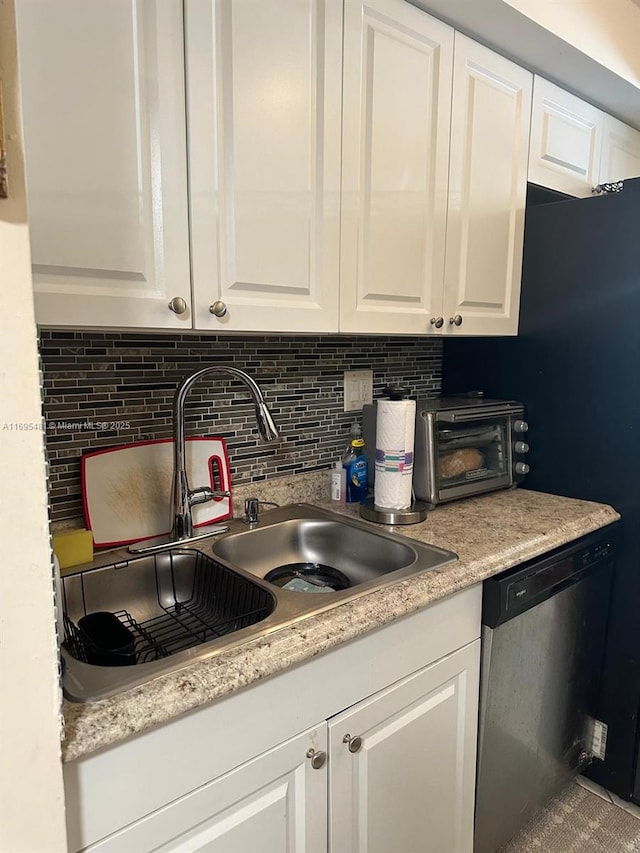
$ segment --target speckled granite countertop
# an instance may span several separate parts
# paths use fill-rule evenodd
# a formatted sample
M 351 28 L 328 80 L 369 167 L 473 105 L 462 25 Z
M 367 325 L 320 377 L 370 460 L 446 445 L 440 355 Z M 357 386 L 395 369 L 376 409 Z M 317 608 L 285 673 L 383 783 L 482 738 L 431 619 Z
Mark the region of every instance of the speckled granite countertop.
M 610 506 L 518 489 L 456 502 L 436 509 L 421 524 L 387 529 L 458 553 L 458 562 L 407 579 L 270 634 L 110 698 L 92 704 L 64 703 L 65 737 L 62 747 L 63 761 L 71 761 L 153 727 L 310 658 L 446 596 L 617 520 L 619 516 Z M 299 494 L 275 494 L 272 487 L 269 498 L 284 503 L 302 499 Z M 357 515 L 357 507 L 324 503 L 326 507 Z M 318 494 L 304 498 L 319 503 Z

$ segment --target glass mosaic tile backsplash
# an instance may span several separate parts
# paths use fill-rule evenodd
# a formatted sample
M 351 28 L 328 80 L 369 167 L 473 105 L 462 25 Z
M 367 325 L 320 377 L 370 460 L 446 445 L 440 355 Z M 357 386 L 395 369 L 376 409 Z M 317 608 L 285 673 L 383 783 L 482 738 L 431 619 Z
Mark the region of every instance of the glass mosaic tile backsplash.
M 350 423 L 362 414 L 343 412 L 343 371 L 373 369 L 375 399 L 389 383 L 407 385 L 414 397 L 438 396 L 441 385 L 442 345 L 439 339 L 367 336 L 217 336 L 89 331 L 41 330 L 39 335 L 43 377 L 43 406 L 49 467 L 51 520 L 56 521 L 83 517 L 79 463 L 82 452 L 136 441 L 171 437 L 172 397 L 180 378 L 208 364 L 229 364 L 246 370 L 260 385 L 280 430 L 280 440 L 274 444 L 262 444 L 256 430 L 252 404 L 242 383 L 221 379 L 203 380 L 194 386 L 186 404 L 187 435 L 219 435 L 226 439 L 231 463 L 232 481 L 235 485 L 328 468 L 341 456 L 348 439 Z

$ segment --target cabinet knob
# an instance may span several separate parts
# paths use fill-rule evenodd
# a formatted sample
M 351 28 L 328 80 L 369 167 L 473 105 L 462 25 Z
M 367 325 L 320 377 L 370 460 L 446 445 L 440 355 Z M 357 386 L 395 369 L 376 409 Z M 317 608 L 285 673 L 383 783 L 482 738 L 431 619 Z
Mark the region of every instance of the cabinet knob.
M 218 300 L 209 307 L 209 310 L 211 314 L 219 318 L 224 317 L 227 313 L 228 310 L 226 304 L 222 301 Z
M 363 741 L 361 736 L 352 736 L 348 733 L 343 736 L 343 743 L 348 744 L 348 748 L 351 753 L 356 753 L 361 749 Z
M 175 314 L 180 315 L 186 312 L 188 307 L 186 301 L 181 297 L 175 297 L 171 299 L 168 305 L 169 309 L 175 313 Z
M 327 757 L 327 752 L 320 750 L 316 751 L 315 749 L 311 748 L 306 752 L 306 757 L 310 759 L 312 768 L 317 770 L 322 768 L 326 761 Z
M 443 326 L 444 322 L 444 318 L 440 316 L 436 317 L 432 317 L 430 321 L 432 325 L 439 329 Z
M 450 316 L 449 323 L 450 325 L 461 326 L 463 321 L 463 319 L 461 315 L 457 314 L 455 316 L 451 317 Z

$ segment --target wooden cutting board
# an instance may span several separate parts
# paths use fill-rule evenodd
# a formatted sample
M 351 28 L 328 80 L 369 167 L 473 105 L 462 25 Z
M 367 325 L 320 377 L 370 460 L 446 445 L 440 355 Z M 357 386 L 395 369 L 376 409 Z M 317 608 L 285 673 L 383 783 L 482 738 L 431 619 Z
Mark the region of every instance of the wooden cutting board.
M 172 527 L 171 493 L 173 469 L 173 439 L 161 439 L 132 443 L 107 449 L 85 453 L 81 461 L 81 477 L 86 527 L 92 530 L 95 547 L 114 547 L 168 534 Z M 205 486 L 215 489 L 231 490 L 231 479 L 226 445 L 223 438 L 195 437 L 186 439 L 186 468 L 190 488 Z M 222 498 L 192 507 L 194 526 L 199 527 L 230 517 L 232 510 L 230 498 Z

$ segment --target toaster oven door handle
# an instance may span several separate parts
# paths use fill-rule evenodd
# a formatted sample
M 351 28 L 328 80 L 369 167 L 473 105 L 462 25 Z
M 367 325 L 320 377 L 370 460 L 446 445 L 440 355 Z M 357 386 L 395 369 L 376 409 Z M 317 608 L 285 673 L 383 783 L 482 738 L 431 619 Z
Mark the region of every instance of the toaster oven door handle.
M 498 416 L 506 416 L 514 413 L 518 409 L 507 409 L 503 407 L 491 409 L 486 406 L 481 409 L 462 411 L 440 412 L 436 415 L 439 422 L 452 423 L 460 423 L 493 417 Z

